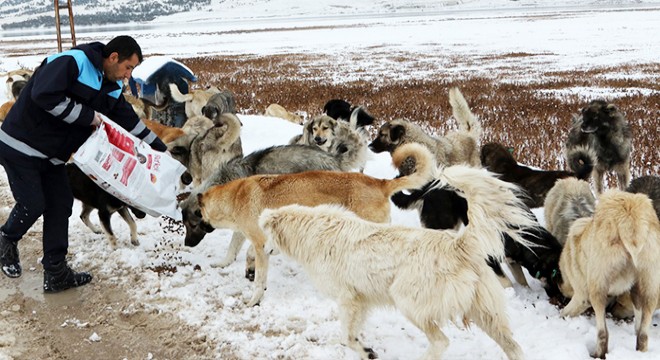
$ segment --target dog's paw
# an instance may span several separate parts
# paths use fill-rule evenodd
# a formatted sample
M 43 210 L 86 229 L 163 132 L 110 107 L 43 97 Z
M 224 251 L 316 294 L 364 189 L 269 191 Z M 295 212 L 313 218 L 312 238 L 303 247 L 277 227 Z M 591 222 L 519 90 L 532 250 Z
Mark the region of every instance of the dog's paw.
M 252 282 L 255 280 L 255 269 L 251 269 L 249 268 L 245 270 L 245 278 Z

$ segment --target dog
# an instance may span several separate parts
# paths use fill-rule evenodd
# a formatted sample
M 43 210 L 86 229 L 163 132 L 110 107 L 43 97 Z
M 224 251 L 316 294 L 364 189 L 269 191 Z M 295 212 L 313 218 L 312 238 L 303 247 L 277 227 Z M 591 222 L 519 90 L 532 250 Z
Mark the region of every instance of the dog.
M 0 122 L 4 121 L 6 119 L 7 115 L 13 106 L 15 102 L 15 100 L 9 100 L 1 105 L 0 108 Z
M 264 115 L 265 116 L 275 117 L 283 119 L 296 124 L 303 125 L 303 118 L 299 115 L 288 111 L 282 106 L 275 103 L 271 103 L 266 109 Z
M 362 128 L 374 124 L 375 119 L 363 106 L 353 106 L 347 101 L 340 99 L 331 99 L 323 106 L 323 113 L 328 116 L 336 120 L 342 120 L 349 122 L 352 113 L 357 110 L 358 111 L 357 115 L 356 128 Z
M 603 183 L 605 172 L 614 171 L 617 176 L 619 190 L 623 190 L 627 187 L 631 177 L 630 168 L 632 145 L 632 136 L 630 127 L 624 116 L 615 105 L 602 100 L 594 100 L 581 110 L 581 114 L 573 118 L 573 122 L 566 141 L 564 151 L 567 162 L 572 171 L 578 173 L 583 165 L 579 160 L 585 156 L 593 157 L 594 167 L 594 180 L 597 193 L 603 193 Z
M 197 194 L 202 220 L 214 228 L 227 228 L 241 232 L 251 241 L 255 251 L 255 269 L 254 292 L 247 306 L 253 306 L 259 303 L 263 296 L 266 285 L 268 258 L 264 252 L 265 236 L 257 225 L 258 216 L 266 208 L 278 207 L 290 204 L 315 205 L 326 203 L 332 203 L 344 205 L 366 219 L 378 222 L 390 222 L 390 195 L 403 189 L 422 187 L 431 178 L 435 168 L 435 163 L 427 149 L 417 144 L 411 144 L 402 148 L 393 155 L 394 163 L 412 155 L 417 160 L 417 172 L 411 175 L 390 180 L 378 179 L 359 173 L 352 172 L 318 171 L 279 175 L 257 175 L 232 181 L 226 184 L 214 186 L 202 194 Z
M 184 134 L 171 141 L 166 143 L 172 156 L 187 168 L 189 167 L 191 155 L 191 147 L 192 143 L 196 138 L 205 133 L 214 126 L 214 122 L 210 119 L 204 116 L 196 116 L 187 120 L 181 128 L 181 130 Z M 186 176 L 190 178 L 186 183 L 186 185 L 191 183 L 192 179 L 189 173 Z
M 24 69 L 16 69 L 18 70 L 13 70 L 6 73 L 7 77 L 6 84 L 6 93 L 9 98 L 8 100 L 17 100 L 20 93 L 27 83 L 28 80 L 32 77 L 34 72 L 32 70 Z
M 152 120 L 144 118 L 142 119 L 143 123 L 161 139 L 166 144 L 171 142 L 181 137 L 186 135 L 186 132 L 181 128 L 174 127 L 165 125 L 156 120 Z
M 199 244 L 206 234 L 214 230 L 212 227 L 206 227 L 202 221 L 197 200 L 197 194 L 204 192 L 213 186 L 225 184 L 234 180 L 260 174 L 285 174 L 316 170 L 325 170 L 340 171 L 342 167 L 342 156 L 335 156 L 316 147 L 304 145 L 279 145 L 256 151 L 243 158 L 236 158 L 223 165 L 209 178 L 203 182 L 201 186 L 193 188 L 192 192 L 188 194 L 183 194 L 179 205 L 182 210 L 182 217 L 186 232 L 184 243 L 188 246 L 193 247 Z M 216 267 L 225 267 L 234 262 L 245 240 L 244 235 L 239 232 L 234 232 L 228 252 L 224 259 L 218 263 L 212 266 Z M 254 250 L 250 249 L 246 265 L 246 278 L 254 281 Z
M 501 174 L 501 180 L 518 183 L 525 191 L 525 204 L 531 208 L 535 208 L 542 207 L 547 193 L 553 186 L 557 180 L 569 177 L 576 177 L 583 180 L 589 178 L 593 165 L 589 166 L 590 162 L 589 158 L 584 157 L 585 165 L 579 169 L 582 172 L 576 173 L 567 171 L 557 170 L 553 171 L 532 169 L 525 166 L 519 165 L 509 151 L 502 145 L 498 143 L 487 143 L 481 147 L 480 159 L 482 166 L 488 168 L 490 171 Z
M 430 136 L 419 126 L 403 119 L 397 119 L 386 123 L 381 126 L 375 139 L 369 144 L 369 148 L 376 153 L 387 151 L 391 153 L 399 146 L 412 142 L 424 144 L 435 155 L 436 161 L 439 165 L 446 166 L 465 163 L 476 167 L 480 167 L 478 144 L 482 131 L 480 123 L 470 110 L 468 105 L 460 91 L 456 87 L 449 90 L 449 98 L 453 113 L 459 125 L 458 131 L 452 132 L 443 137 L 437 138 Z
M 289 144 L 299 144 L 317 146 L 325 151 L 335 154 L 344 154 L 344 157 L 351 160 L 345 162 L 346 167 L 341 170 L 350 171 L 357 169 L 362 172 L 365 166 L 369 156 L 368 151 L 368 144 L 364 137 L 360 135 L 356 128 L 357 116 L 360 111 L 358 107 L 353 113 L 349 122 L 336 120 L 326 115 L 320 115 L 307 122 L 303 127 L 303 134 L 296 136 L 289 141 Z
M 646 195 L 628 193 L 613 188 L 600 195 L 593 217 L 577 219 L 571 227 L 560 260 L 560 268 L 563 281 L 560 285 L 561 292 L 572 300 L 561 310 L 560 315 L 572 317 L 580 315 L 591 305 L 595 313 L 597 331 L 596 348 L 593 357 L 604 358 L 608 350 L 608 335 L 605 318 L 606 307 L 610 296 L 618 296 L 629 292 L 635 308 L 636 351 L 648 351 L 648 330 L 660 296 L 660 274 L 657 269 L 657 262 L 660 257 L 660 223 L 650 200 Z
M 483 259 L 491 255 L 500 258 L 505 255 L 500 232 L 508 233 L 516 241 L 527 244 L 518 232 L 510 227 L 510 223 L 533 226 L 521 202 L 514 194 L 516 185 L 498 180 L 494 175 L 484 170 L 461 165 L 445 168 L 440 177 L 440 186 L 445 184 L 462 189 L 470 206 L 468 210 L 469 225 L 461 232 L 450 230 L 440 231 L 375 223 L 358 217 L 352 212 L 335 205 L 322 205 L 313 208 L 297 205 L 265 209 L 259 219 L 259 224 L 268 239 L 264 250 L 274 255 L 279 251 L 299 262 L 320 290 L 338 302 L 343 332 L 341 342 L 357 352 L 361 359 L 375 359 L 377 355 L 357 339 L 360 329 L 371 307 L 395 307 L 426 335 L 431 344 L 422 359 L 439 359 L 449 344 L 440 328 L 448 322 L 463 319 L 464 323 L 471 320 L 502 348 L 509 359 L 523 359 L 522 350 L 513 338 L 506 316 L 504 291 Z
M 200 89 L 192 90 L 187 94 L 182 94 L 175 84 L 169 84 L 171 95 L 172 93 L 172 99 L 178 102 L 185 104 L 185 113 L 187 118 L 204 115 L 202 109 L 208 102 L 212 96 L 221 92 L 217 87 L 210 87 L 206 89 Z
M 555 184 L 548 192 L 544 204 L 544 209 L 546 228 L 555 236 L 562 246 L 566 243 L 566 239 L 571 226 L 577 219 L 592 216 L 595 210 L 596 200 L 592 192 L 588 182 L 574 178 L 567 178 L 558 180 Z
M 223 90 L 218 93 L 212 95 L 207 102 L 202 108 L 202 114 L 212 120 L 216 120 L 221 114 L 225 113 L 229 113 L 236 114 L 236 105 L 234 96 L 232 92 L 228 90 Z
M 126 101 L 130 104 L 137 116 L 141 119 L 151 119 L 151 107 L 147 106 L 143 100 L 133 95 L 124 93 L 123 95 Z
M 231 113 L 224 113 L 212 120 L 215 125 L 199 135 L 191 142 L 190 149 L 190 159 L 187 168 L 192 178 L 192 183 L 194 187 L 199 186 L 201 182 L 212 175 L 219 166 L 237 157 L 243 157 L 243 152 L 242 143 L 240 137 L 240 132 L 242 124 L 236 115 Z
M 660 218 L 660 176 L 646 175 L 632 180 L 626 191 L 632 193 L 640 193 L 645 194 L 652 200 L 655 211 L 658 217 Z
M 132 245 L 139 246 L 137 230 L 137 226 L 128 209 L 139 219 L 145 218 L 146 214 L 142 211 L 130 206 L 101 188 L 73 163 L 67 163 L 65 166 L 74 198 L 80 200 L 82 204 L 82 209 L 80 217 L 84 224 L 95 233 L 101 233 L 101 230 L 90 221 L 89 216 L 94 209 L 97 209 L 100 222 L 105 233 L 113 249 L 117 247 L 117 240 L 111 227 L 111 215 L 117 211 L 128 225 L 130 230 L 130 240 Z
M 541 281 L 548 296 L 552 298 L 559 294 L 559 289 L 554 280 L 557 276 L 558 263 L 561 250 L 561 246 L 555 237 L 551 234 L 537 222 L 534 228 L 523 228 L 521 234 L 524 239 L 535 245 L 533 249 L 520 245 L 504 233 L 504 241 L 506 261 L 515 280 L 521 285 L 528 286 L 522 267 L 526 268 L 533 276 Z M 468 212 L 468 203 L 460 194 L 461 190 L 447 186 L 440 188 L 433 188 L 433 182 L 429 182 L 422 189 L 410 190 L 410 194 L 399 192 L 393 195 L 391 199 L 396 206 L 402 209 L 417 209 L 422 226 L 429 229 L 442 230 L 452 229 L 458 231 L 460 227 L 469 225 Z M 500 264 L 496 259 L 489 257 L 486 262 L 493 270 L 504 287 L 511 287 L 512 283 L 504 273 Z M 400 175 L 407 174 L 414 170 L 414 164 L 407 158 L 399 168 Z M 527 213 L 530 218 L 536 219 L 531 211 L 527 208 Z

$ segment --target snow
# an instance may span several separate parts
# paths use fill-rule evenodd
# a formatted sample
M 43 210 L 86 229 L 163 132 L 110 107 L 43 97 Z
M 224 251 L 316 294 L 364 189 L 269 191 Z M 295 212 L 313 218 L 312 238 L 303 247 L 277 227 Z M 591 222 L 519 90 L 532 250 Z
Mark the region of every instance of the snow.
M 182 58 L 207 55 L 267 55 L 289 53 L 319 54 L 346 66 L 331 81 L 359 78 L 422 78 L 428 76 L 458 76 L 465 73 L 489 75 L 502 65 L 513 67 L 511 77 L 502 81 L 533 81 L 535 74 L 552 69 L 566 71 L 602 66 L 617 66 L 657 62 L 660 55 L 657 36 L 660 25 L 660 1 L 505 1 L 397 1 L 335 0 L 303 2 L 289 0 L 212 1 L 212 11 L 182 14 L 158 19 L 152 24 L 137 26 L 129 32 L 141 43 L 146 58 L 153 54 Z M 356 359 L 356 354 L 338 343 L 340 328 L 336 303 L 320 295 L 298 264 L 282 256 L 271 257 L 267 292 L 259 307 L 244 307 L 252 292 L 252 285 L 244 278 L 245 250 L 235 263 L 223 269 L 211 267 L 224 256 L 232 232 L 217 229 L 194 248 L 183 247 L 183 232 L 164 231 L 167 220 L 149 217 L 138 221 L 141 244 L 136 248 L 129 245 L 127 225 L 116 215 L 112 222 L 121 247 L 113 251 L 102 235 L 94 235 L 74 216 L 70 223 L 72 264 L 80 268 L 91 265 L 95 268 L 95 281 L 122 282 L 134 288 L 134 299 L 158 311 L 174 313 L 187 322 L 199 326 L 199 332 L 218 343 L 217 355 L 229 353 L 239 359 Z M 521 345 L 528 359 L 588 359 L 595 346 L 595 319 L 585 316 L 562 320 L 536 280 L 528 277 L 531 289 L 516 285 L 506 290 L 507 311 L 515 338 Z M 362 340 L 384 359 L 410 359 L 420 357 L 428 346 L 424 335 L 394 309 L 374 311 L 362 332 Z M 245 154 L 271 145 L 286 144 L 302 127 L 278 119 L 254 115 L 239 115 L 243 124 L 242 139 Z M 478 328 L 462 329 L 450 324 L 443 329 L 451 342 L 444 359 L 494 359 L 505 358 L 499 347 Z M 635 352 L 634 324 L 608 320 L 610 360 L 660 358 L 660 335 L 657 312 L 650 331 L 649 352 Z M 0 72 L 21 66 L 35 67 L 47 54 L 12 54 L 12 44 L 0 46 Z M 394 67 L 389 57 L 400 53 L 417 54 L 436 67 L 432 73 Z M 388 154 L 373 154 L 364 173 L 383 179 L 395 176 Z M 473 59 L 520 52 L 536 56 L 466 63 L 444 69 L 444 58 L 466 56 Z M 550 94 L 568 93 L 587 98 L 594 95 L 621 96 L 616 90 L 586 87 L 546 91 Z M 126 29 L 79 29 L 78 39 L 103 40 L 126 33 Z M 416 213 L 393 208 L 393 223 L 419 227 Z M 147 269 L 162 265 L 176 265 L 177 272 L 159 274 Z M 19 36 L 3 38 L 45 41 L 36 35 Z M 632 73 L 629 77 L 658 77 L 657 73 Z M 629 88 L 647 94 L 657 94 L 658 89 Z M 73 214 L 80 212 L 80 203 L 75 202 Z M 6 101 L 5 91 L 0 91 L 0 103 Z M 544 222 L 542 208 L 534 211 Z M 370 57 L 370 50 L 383 54 Z M 352 72 L 362 68 L 360 76 Z

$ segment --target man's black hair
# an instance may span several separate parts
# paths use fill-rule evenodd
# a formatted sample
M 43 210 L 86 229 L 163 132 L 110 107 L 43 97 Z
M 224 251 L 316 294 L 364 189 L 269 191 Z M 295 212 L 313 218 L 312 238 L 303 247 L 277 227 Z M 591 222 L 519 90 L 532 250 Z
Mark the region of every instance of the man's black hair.
M 103 51 L 103 58 L 107 58 L 114 52 L 118 52 L 120 62 L 130 58 L 136 53 L 140 64 L 143 60 L 141 49 L 137 42 L 132 37 L 125 35 L 122 36 L 117 36 L 104 46 Z

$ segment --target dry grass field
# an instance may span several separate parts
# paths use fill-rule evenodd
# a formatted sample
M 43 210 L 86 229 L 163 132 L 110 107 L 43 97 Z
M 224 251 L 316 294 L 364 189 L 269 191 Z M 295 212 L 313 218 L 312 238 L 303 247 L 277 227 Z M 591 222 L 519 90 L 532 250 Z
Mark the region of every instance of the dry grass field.
M 650 174 L 658 174 L 660 169 L 660 152 L 658 148 L 660 121 L 660 93 L 656 91 L 650 95 L 648 89 L 658 89 L 656 75 L 660 69 L 660 64 L 647 64 L 616 68 L 606 68 L 569 72 L 546 72 L 530 81 L 512 81 L 504 68 L 490 76 L 473 76 L 464 73 L 459 76 L 437 75 L 438 79 L 412 80 L 373 78 L 352 74 L 350 81 L 337 81 L 337 73 L 341 73 L 341 65 L 330 66 L 310 56 L 298 55 L 260 57 L 205 57 L 181 59 L 200 77 L 195 87 L 214 85 L 234 91 L 240 112 L 247 114 L 261 114 L 269 103 L 278 103 L 291 111 L 297 111 L 309 117 L 320 113 L 326 101 L 333 98 L 344 98 L 353 104 L 365 105 L 380 122 L 402 117 L 416 122 L 439 135 L 455 128 L 447 95 L 448 88 L 452 86 L 460 87 L 473 111 L 481 119 L 484 130 L 483 143 L 494 141 L 514 147 L 514 155 L 520 162 L 545 169 L 564 169 L 562 147 L 574 114 L 592 98 L 588 94 L 581 94 L 580 89 L 602 89 L 607 100 L 613 101 L 626 115 L 634 134 L 632 168 L 633 177 Z M 511 59 L 532 54 L 507 54 Z M 413 59 L 394 58 L 393 61 L 408 62 Z M 628 76 L 640 73 L 644 76 Z

